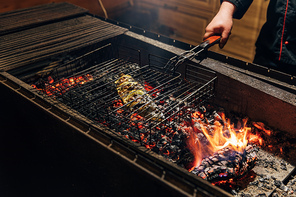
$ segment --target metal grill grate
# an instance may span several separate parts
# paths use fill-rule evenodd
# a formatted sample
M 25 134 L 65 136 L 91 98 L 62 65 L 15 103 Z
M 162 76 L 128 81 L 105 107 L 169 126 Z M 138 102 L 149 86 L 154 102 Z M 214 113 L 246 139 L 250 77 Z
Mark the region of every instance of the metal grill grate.
M 186 72 L 197 76 L 192 80 L 183 79 L 179 72 L 169 73 L 163 72 L 165 59 L 150 54 L 150 64 L 141 66 L 141 51 L 116 45 L 111 43 L 90 52 L 56 68 L 48 75 L 48 79 L 42 79 L 36 84 L 43 89 L 50 96 L 56 99 L 98 124 L 102 124 L 127 137 L 147 147 L 152 149 L 161 138 L 166 135 L 171 137 L 180 123 L 188 116 L 192 113 L 188 108 L 197 108 L 213 96 L 216 77 L 214 73 L 199 67 L 199 66 L 189 62 L 186 66 Z M 143 103 L 144 96 L 138 96 L 127 103 L 124 103 L 118 93 L 115 81 L 119 79 L 122 74 L 129 75 L 136 81 L 144 87 L 151 100 Z M 150 111 L 146 108 L 153 103 L 156 112 L 148 116 L 138 116 L 145 110 Z M 180 151 L 175 154 L 171 154 L 170 158 L 179 158 Z M 134 102 L 137 103 L 135 108 L 128 107 Z
M 26 70 L 34 69 L 44 66 L 40 62 L 44 61 L 48 63 L 48 61 L 53 61 L 51 58 L 55 56 L 63 54 L 86 47 L 88 47 L 94 44 L 120 35 L 127 31 L 127 29 L 108 23 L 97 18 L 86 15 L 72 19 L 61 21 L 57 23 L 52 23 L 18 32 L 13 33 L 6 35 L 0 36 L 0 63 L 1 61 L 0 69 L 7 71 L 9 70 L 12 74 L 18 74 L 18 68 L 23 72 Z
M 2 35 L 29 28 L 34 26 L 43 24 L 51 21 L 60 20 L 66 18 L 82 15 L 88 12 L 88 10 L 65 2 L 59 3 L 52 3 L 28 8 L 2 13 L 0 15 L 1 20 L 0 21 L 0 35 Z

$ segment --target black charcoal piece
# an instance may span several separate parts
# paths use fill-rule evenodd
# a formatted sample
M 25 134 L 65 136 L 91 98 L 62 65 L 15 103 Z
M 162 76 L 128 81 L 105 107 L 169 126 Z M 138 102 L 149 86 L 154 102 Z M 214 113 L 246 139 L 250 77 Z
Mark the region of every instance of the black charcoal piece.
M 275 180 L 274 183 L 275 186 L 279 188 L 282 184 L 282 182 L 278 180 Z
M 247 173 L 251 169 L 253 168 L 255 164 L 257 159 L 256 154 L 257 149 L 253 149 L 253 145 L 248 145 L 248 152 L 240 153 L 235 151 L 228 148 L 221 149 L 218 153 L 211 156 L 203 159 L 200 165 L 193 170 L 195 174 L 204 176 L 205 175 L 207 180 L 214 182 L 214 181 L 227 180 L 231 178 L 237 178 Z M 262 182 L 265 182 L 264 178 L 261 178 Z M 225 151 L 229 156 L 225 156 Z M 252 155 L 252 158 L 247 156 Z

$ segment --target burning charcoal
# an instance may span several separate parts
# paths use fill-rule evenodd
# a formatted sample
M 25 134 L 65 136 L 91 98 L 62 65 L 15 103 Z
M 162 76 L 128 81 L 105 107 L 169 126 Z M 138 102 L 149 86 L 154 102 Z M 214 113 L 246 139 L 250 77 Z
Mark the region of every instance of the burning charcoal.
M 203 165 L 204 167 L 205 168 L 209 167 L 209 165 L 204 159 L 201 163 L 202 167 Z
M 156 140 L 155 142 L 155 139 L 151 138 L 153 137 L 149 135 L 148 141 L 149 141 L 153 144 L 155 144 Z
M 209 118 L 207 119 L 209 124 L 214 124 L 215 120 L 214 118 Z
M 170 95 L 169 98 L 171 101 L 175 101 L 177 99 L 172 95 Z
M 223 155 L 224 155 L 225 151 L 223 150 L 219 150 L 217 153 L 220 155 L 218 156 Z
M 175 140 L 172 142 L 172 145 L 177 145 L 178 146 L 183 142 L 179 139 Z
M 206 163 L 207 161 L 208 165 L 213 165 L 213 161 L 211 159 L 207 158 L 206 159 Z
M 227 168 L 227 172 L 229 175 L 233 175 L 234 171 L 234 169 L 232 168 Z
M 198 176 L 206 180 L 207 180 L 207 177 L 205 173 L 203 172 L 202 172 L 198 174 Z
M 204 171 L 204 166 L 198 166 L 200 167 L 196 168 L 197 171 Z
M 155 146 L 155 147 L 152 148 L 152 151 L 156 153 L 160 153 L 160 152 L 159 148 Z
M 162 138 L 160 141 L 161 145 L 162 143 L 163 145 L 168 143 L 166 139 Z
M 124 135 L 124 136 L 129 139 L 129 135 L 127 134 Z
M 201 162 L 200 166 L 194 169 L 195 173 L 199 175 L 202 171 L 206 175 L 206 179 L 210 181 L 216 181 L 234 178 L 241 176 L 244 174 L 254 166 L 257 159 L 257 157 L 248 157 L 249 159 L 244 158 L 249 154 L 253 154 L 256 150 L 249 147 L 248 148 L 248 152 L 245 151 L 243 154 L 241 154 L 233 150 L 228 149 L 230 148 L 225 148 L 221 150 L 216 154 L 207 158 L 204 158 Z M 262 182 L 266 181 L 262 177 Z M 227 152 L 228 156 L 225 155 Z M 249 146 L 253 147 L 251 146 L 253 145 L 248 145 Z M 263 182 L 262 185 L 263 187 Z
M 156 147 L 159 149 L 163 148 L 162 147 L 162 144 L 158 143 L 157 143 Z
M 225 172 L 227 169 L 227 167 L 225 166 L 220 166 L 221 171 Z
M 211 160 L 215 163 L 216 163 L 220 160 L 216 157 L 213 157 Z
M 200 111 L 205 113 L 207 110 L 205 106 L 201 106 L 199 107 Z
M 210 167 L 207 167 L 204 171 L 207 175 L 208 173 L 208 172 L 210 169 Z
M 170 145 L 168 149 L 170 152 L 177 152 L 178 147 L 175 145 Z
M 120 133 L 123 135 L 128 135 L 128 131 L 126 130 L 124 130 Z
M 224 160 L 225 161 L 220 161 L 220 162 L 223 166 L 227 166 L 228 162 Z M 220 158 L 221 158 L 221 157 L 220 156 Z
M 139 133 L 141 133 L 145 134 L 149 132 L 147 129 L 139 129 Z
M 118 132 L 122 133 L 125 129 L 126 128 L 120 127 L 116 129 L 118 130 Z
M 199 140 L 199 142 L 200 140 L 202 144 L 203 143 L 207 141 L 207 140 L 204 135 L 203 133 L 199 133 L 198 132 L 197 137 Z
M 215 111 L 213 113 L 214 119 L 218 121 L 222 120 L 221 116 Z

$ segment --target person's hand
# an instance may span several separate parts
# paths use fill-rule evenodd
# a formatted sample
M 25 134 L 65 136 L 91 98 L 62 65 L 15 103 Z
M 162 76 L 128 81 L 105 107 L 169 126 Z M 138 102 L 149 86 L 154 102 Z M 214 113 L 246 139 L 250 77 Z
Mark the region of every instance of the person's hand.
M 227 41 L 231 33 L 231 31 L 233 24 L 233 13 L 235 12 L 236 8 L 233 4 L 227 1 L 223 1 L 217 14 L 216 15 L 208 25 L 205 30 L 204 39 L 203 37 L 204 40 L 211 36 L 216 35 L 221 35 L 221 39 L 219 45 L 220 48 L 223 48 Z

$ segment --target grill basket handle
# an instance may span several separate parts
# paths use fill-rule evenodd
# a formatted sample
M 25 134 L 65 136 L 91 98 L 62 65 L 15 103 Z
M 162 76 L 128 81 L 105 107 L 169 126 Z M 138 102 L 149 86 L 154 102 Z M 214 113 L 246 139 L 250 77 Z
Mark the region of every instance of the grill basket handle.
M 221 38 L 222 37 L 218 35 L 214 35 L 204 40 L 200 45 L 196 46 L 190 50 L 188 51 L 186 51 L 170 59 L 164 67 L 165 72 L 171 71 L 175 72 L 179 66 L 183 63 L 188 60 L 191 60 L 197 56 L 202 52 L 205 51 L 212 46 L 220 42 Z
M 215 36 L 211 36 L 203 41 L 199 46 L 200 47 L 204 49 L 205 50 L 206 50 L 212 46 L 220 42 L 221 38 L 221 36 L 219 35 L 213 35 Z

